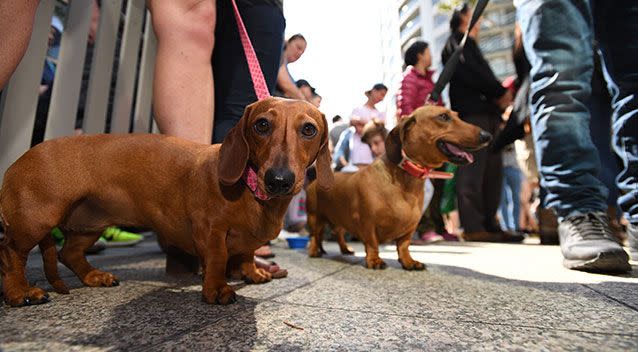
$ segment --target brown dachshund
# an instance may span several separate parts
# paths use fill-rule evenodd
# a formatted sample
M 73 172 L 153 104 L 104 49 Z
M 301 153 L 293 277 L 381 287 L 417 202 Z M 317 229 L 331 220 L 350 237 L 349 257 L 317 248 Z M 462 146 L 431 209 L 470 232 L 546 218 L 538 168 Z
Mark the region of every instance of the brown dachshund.
M 270 98 L 248 106 L 243 116 L 221 145 L 201 145 L 177 138 L 158 135 L 104 135 L 69 137 L 44 142 L 28 151 L 7 170 L 0 194 L 0 214 L 6 233 L 0 244 L 0 265 L 5 300 L 11 307 L 48 302 L 48 295 L 44 290 L 29 285 L 25 276 L 25 265 L 30 250 L 38 243 L 43 256 L 46 277 L 57 292 L 68 293 L 68 289 L 57 273 L 56 249 L 50 231 L 58 225 L 65 234 L 65 243 L 59 254 L 60 261 L 73 271 L 86 286 L 117 286 L 119 281 L 114 275 L 92 268 L 83 252 L 97 240 L 105 227 L 113 225 L 146 227 L 154 230 L 164 248 L 177 248 L 200 259 L 203 275 L 203 299 L 209 303 L 227 304 L 235 301 L 235 291 L 226 283 L 227 263 L 236 263 L 247 280 L 257 283 L 269 281 L 271 274 L 255 266 L 253 256 L 255 250 L 278 235 L 291 197 L 302 189 L 306 170 L 316 159 L 319 184 L 329 188 L 334 180 L 330 165 L 327 124 L 324 115 L 309 103 L 277 98 Z
M 335 173 L 335 185 L 329 190 L 318 189 L 316 183 L 310 184 L 307 191 L 307 203 L 308 223 L 311 229 L 311 240 L 308 251 L 311 257 L 318 257 L 325 253 L 321 244 L 324 227 L 329 224 L 335 232 L 342 254 L 352 254 L 345 241 L 343 236 L 346 230 L 359 238 L 365 244 L 367 268 L 383 269 L 386 265 L 378 253 L 378 244 L 396 240 L 399 260 L 405 270 L 424 270 L 425 266 L 411 257 L 408 247 L 423 212 L 424 188 L 425 177 L 432 176 L 432 170 L 448 161 L 458 164 L 464 164 L 474 161 L 471 152 L 486 146 L 491 139 L 490 134 L 459 119 L 457 113 L 438 106 L 425 106 L 414 111 L 412 115 L 403 119 L 390 133 L 386 139 L 386 153 L 374 162 L 354 173 Z

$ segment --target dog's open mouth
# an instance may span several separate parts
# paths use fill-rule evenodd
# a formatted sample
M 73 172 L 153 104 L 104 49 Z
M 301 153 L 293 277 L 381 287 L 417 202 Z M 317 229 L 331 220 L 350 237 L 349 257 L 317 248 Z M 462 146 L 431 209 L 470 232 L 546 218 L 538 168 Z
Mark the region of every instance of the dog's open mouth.
M 474 162 L 474 157 L 470 151 L 463 148 L 452 143 L 441 140 L 437 142 L 438 149 L 448 158 L 450 162 L 460 165 L 468 164 Z

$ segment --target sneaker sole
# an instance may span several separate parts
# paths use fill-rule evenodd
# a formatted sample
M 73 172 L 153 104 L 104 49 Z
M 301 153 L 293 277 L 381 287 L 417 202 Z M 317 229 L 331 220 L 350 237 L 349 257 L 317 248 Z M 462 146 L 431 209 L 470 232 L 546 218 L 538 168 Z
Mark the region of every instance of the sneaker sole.
M 618 252 L 605 253 L 605 252 L 599 254 L 596 258 L 588 260 L 575 260 L 563 259 L 563 265 L 568 269 L 592 272 L 609 272 L 622 273 L 629 272 L 633 269 L 629 263 L 629 257 L 626 252 L 623 251 L 622 253 Z
M 142 239 L 137 240 L 122 242 L 106 241 L 106 248 L 111 248 L 126 247 L 133 246 L 143 241 L 143 237 Z
M 85 252 L 87 254 L 96 254 L 101 252 L 105 250 L 106 249 L 106 245 L 102 245 L 104 246 L 93 246 L 88 248 Z

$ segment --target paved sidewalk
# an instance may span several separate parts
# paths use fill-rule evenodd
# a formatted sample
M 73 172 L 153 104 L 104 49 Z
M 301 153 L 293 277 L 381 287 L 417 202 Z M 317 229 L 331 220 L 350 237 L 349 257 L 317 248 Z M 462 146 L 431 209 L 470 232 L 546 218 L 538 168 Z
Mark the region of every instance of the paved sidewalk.
M 135 248 L 111 249 L 89 258 L 96 267 L 111 271 L 121 278 L 121 286 L 113 288 L 84 288 L 66 267 L 62 272 L 68 285 L 73 288 L 70 295 L 51 294 L 52 302 L 44 305 L 21 308 L 0 308 L 0 350 L 111 350 L 208 350 L 349 350 L 372 351 L 409 350 L 543 350 L 638 351 L 638 265 L 630 275 L 610 276 L 573 272 L 562 268 L 559 248 L 555 246 L 452 243 L 412 247 L 414 256 L 428 265 L 427 272 L 407 272 L 400 269 L 394 246 L 382 246 L 382 255 L 391 267 L 382 271 L 367 270 L 362 265 L 363 247 L 355 242 L 356 257 L 340 256 L 336 244 L 327 242 L 329 255 L 321 259 L 310 259 L 304 253 L 287 249 L 281 241 L 275 244 L 276 261 L 289 270 L 289 277 L 262 285 L 235 283 L 239 297 L 238 303 L 226 307 L 206 305 L 200 299 L 200 280 L 195 276 L 175 281 L 164 276 L 164 256 L 151 236 Z M 29 278 L 44 288 L 49 287 L 43 276 L 38 252 L 31 254 Z

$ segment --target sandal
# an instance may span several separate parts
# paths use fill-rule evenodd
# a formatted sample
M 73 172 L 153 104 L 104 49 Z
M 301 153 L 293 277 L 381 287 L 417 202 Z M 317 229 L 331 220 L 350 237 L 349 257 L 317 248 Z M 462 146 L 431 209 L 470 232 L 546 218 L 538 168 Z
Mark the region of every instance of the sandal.
M 255 265 L 260 268 L 267 270 L 272 276 L 272 278 L 277 279 L 286 277 L 288 273 L 286 269 L 280 268 L 275 262 L 266 260 L 260 257 L 255 256 Z
M 270 245 L 266 245 L 262 246 L 256 250 L 254 255 L 262 258 L 267 259 L 275 257 L 275 255 L 271 250 Z

